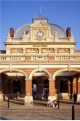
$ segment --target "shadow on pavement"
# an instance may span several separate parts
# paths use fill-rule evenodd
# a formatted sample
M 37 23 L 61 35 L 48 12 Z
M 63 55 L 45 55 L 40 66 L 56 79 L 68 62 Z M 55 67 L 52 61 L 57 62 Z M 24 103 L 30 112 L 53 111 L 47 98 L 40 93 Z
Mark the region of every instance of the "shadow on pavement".
M 11 103 L 19 104 L 20 105 L 24 105 L 24 102 L 23 102 L 19 100 L 11 100 L 10 98 L 9 102 Z M 4 101 L 8 102 L 7 100 Z
M 74 104 L 74 102 L 73 101 L 61 100 L 60 99 L 60 103 L 69 104 Z M 76 102 L 76 105 L 80 105 L 80 102 Z

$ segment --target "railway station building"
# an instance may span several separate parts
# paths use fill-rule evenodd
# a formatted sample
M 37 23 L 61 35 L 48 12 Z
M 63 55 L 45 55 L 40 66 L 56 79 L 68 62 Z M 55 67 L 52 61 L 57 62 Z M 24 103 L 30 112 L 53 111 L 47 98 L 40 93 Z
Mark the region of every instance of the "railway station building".
M 63 99 L 72 99 L 72 96 L 75 91 L 78 95 L 76 99 L 80 101 L 80 50 L 75 49 L 75 47 L 76 43 L 70 27 L 66 28 L 66 30 L 65 30 L 60 26 L 53 23 L 49 23 L 48 18 L 47 18 L 40 16 L 32 19 L 32 23 L 30 24 L 26 24 L 21 26 L 15 31 L 14 32 L 14 28 L 10 28 L 10 30 L 8 34 L 4 43 L 6 48 L 5 50 L 0 50 L 0 100 L 2 100 L 7 99 L 8 95 L 10 99 L 15 99 L 17 94 L 19 94 L 20 98 L 24 99 L 25 104 L 29 104 L 29 103 L 33 102 L 34 99 L 43 100 L 47 99 L 45 100 L 51 99 L 49 100 L 54 100 L 58 98 Z

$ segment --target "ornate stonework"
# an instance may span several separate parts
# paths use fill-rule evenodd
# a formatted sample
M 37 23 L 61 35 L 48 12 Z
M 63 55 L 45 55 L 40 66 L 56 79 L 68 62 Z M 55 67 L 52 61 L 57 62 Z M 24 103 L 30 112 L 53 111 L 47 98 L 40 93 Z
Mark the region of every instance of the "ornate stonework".
M 70 53 L 70 49 L 68 48 L 58 48 L 57 51 L 59 53 Z
M 46 98 L 51 100 L 55 100 L 58 96 L 63 99 L 70 99 L 73 93 L 71 89 L 72 89 L 78 93 L 78 100 L 80 100 L 80 78 L 77 78 L 80 74 L 80 50 L 75 50 L 75 44 L 76 44 L 73 36 L 71 32 L 69 27 L 66 32 L 63 28 L 58 25 L 54 24 L 50 24 L 46 18 L 37 18 L 33 20 L 33 23 L 24 25 L 19 28 L 14 34 L 14 32 L 13 28 L 9 30 L 11 31 L 10 32 L 7 37 L 5 42 L 6 50 L 4 54 L 3 51 L 0 51 L 0 70 L 1 84 L 3 85 L 0 89 L 0 98 L 2 99 L 3 95 L 6 95 L 6 98 L 8 93 L 14 98 L 14 93 L 13 80 L 18 79 L 19 79 L 20 83 L 21 83 L 20 87 L 18 87 L 21 94 L 21 98 L 24 98 L 25 104 L 27 105 L 32 103 L 33 99 L 33 88 L 36 83 L 36 98 L 39 99 L 45 99 L 44 94 L 47 89 L 48 92 L 46 93 L 48 93 Z M 74 76 L 77 80 L 74 81 L 73 76 Z M 65 81 L 66 79 L 66 83 L 64 83 Z M 77 89 L 76 87 L 77 84 Z
M 21 48 L 11 48 L 10 51 L 11 54 L 19 53 L 23 53 L 23 49 Z

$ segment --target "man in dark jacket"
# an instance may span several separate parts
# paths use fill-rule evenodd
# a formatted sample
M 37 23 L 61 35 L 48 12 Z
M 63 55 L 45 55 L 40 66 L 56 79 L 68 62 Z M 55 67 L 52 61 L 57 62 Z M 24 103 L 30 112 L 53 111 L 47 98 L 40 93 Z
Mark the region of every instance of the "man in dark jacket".
M 77 98 L 77 94 L 74 92 L 73 96 L 74 104 L 76 104 Z

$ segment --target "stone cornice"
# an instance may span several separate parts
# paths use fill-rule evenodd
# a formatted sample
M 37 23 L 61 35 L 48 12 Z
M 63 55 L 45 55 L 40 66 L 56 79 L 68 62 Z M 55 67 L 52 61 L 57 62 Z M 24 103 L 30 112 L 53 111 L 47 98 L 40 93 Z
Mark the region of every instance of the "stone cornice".
M 5 62 L 0 62 L 1 65 L 6 65 L 10 64 L 15 65 L 38 65 L 38 64 L 43 65 L 45 65 L 45 62 L 37 61 L 38 62 L 33 62 L 19 61 L 14 61 L 16 62 L 12 61 L 3 61 Z M 80 67 L 80 62 L 78 61 L 73 61 L 75 62 L 71 61 L 64 61 L 66 62 L 60 61 L 55 61 L 51 62 L 47 61 L 49 62 L 46 61 L 46 65 L 57 65 L 57 66 L 61 65 L 59 66 L 64 65 L 70 65 L 68 64 L 77 66 L 77 64 L 79 69 Z M 25 63 L 24 64 L 24 62 L 25 62 Z M 36 64 L 36 63 L 37 63 L 37 64 Z
M 56 45 L 75 45 L 77 43 L 75 42 L 61 42 L 57 41 L 59 42 L 4 42 L 5 45 L 36 45 L 34 44 L 38 45 L 42 44 L 49 45 L 53 45 L 51 44 Z
M 57 56 L 67 56 L 65 57 L 70 56 L 80 56 L 80 53 L 41 53 L 43 54 L 39 53 L 41 54 L 37 53 L 33 53 L 35 54 L 30 53 L 27 53 L 23 54 L 0 54 L 0 56 L 7 56 L 5 57 L 9 56 L 13 56 L 16 57 L 14 56 L 18 57 L 29 56 L 33 57 L 31 56 L 48 56 L 49 57 L 50 56 L 54 56 L 52 57 Z

